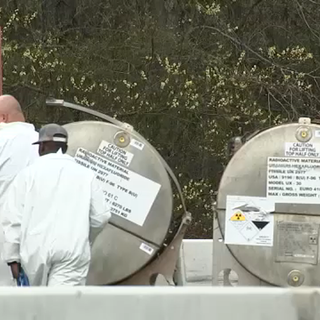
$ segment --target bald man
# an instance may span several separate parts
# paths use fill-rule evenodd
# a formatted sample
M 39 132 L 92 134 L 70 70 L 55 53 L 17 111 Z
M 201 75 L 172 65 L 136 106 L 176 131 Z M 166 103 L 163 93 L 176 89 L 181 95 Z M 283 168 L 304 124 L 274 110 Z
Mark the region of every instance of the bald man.
M 23 169 L 32 163 L 38 156 L 37 147 L 31 144 L 37 139 L 38 135 L 33 125 L 25 122 L 25 118 L 21 109 L 19 102 L 13 97 L 9 95 L 2 95 L 0 98 L 0 219 L 2 222 L 2 210 L 6 201 L 6 197 L 8 189 L 16 175 Z M 0 223 L 0 286 L 14 286 L 15 284 L 9 267 L 3 260 L 2 256 L 4 237 L 2 228 Z

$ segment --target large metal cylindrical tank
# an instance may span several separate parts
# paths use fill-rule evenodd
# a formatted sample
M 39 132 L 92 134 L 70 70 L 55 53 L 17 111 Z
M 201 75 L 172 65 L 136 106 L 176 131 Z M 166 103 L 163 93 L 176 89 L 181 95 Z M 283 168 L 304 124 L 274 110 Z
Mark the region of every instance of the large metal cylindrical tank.
M 223 174 L 218 191 L 217 200 L 218 223 L 225 243 L 236 260 L 249 272 L 263 281 L 276 286 L 320 286 L 319 249 L 320 203 L 320 126 L 311 123 L 309 118 L 301 118 L 298 123 L 280 125 L 261 132 L 243 145 L 235 154 L 228 164 Z
M 103 187 L 106 201 L 110 204 L 113 215 L 107 227 L 96 237 L 92 250 L 92 260 L 87 281 L 87 285 L 103 285 L 116 283 L 127 278 L 145 266 L 159 251 L 168 232 L 172 214 L 172 191 L 170 181 L 163 163 L 153 148 L 142 140 L 132 128 L 127 129 L 110 123 L 97 121 L 83 121 L 68 124 L 64 126 L 69 133 L 69 143 L 68 154 L 74 157 L 79 164 L 89 168 L 95 172 Z

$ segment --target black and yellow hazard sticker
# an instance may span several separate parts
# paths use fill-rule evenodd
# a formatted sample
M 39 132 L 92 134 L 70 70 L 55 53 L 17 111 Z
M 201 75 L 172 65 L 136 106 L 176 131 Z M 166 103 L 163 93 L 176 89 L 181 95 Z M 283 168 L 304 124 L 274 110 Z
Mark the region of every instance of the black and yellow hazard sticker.
M 237 213 L 236 211 L 230 219 L 232 221 L 245 221 L 246 219 L 244 215 L 241 211 L 237 211 Z

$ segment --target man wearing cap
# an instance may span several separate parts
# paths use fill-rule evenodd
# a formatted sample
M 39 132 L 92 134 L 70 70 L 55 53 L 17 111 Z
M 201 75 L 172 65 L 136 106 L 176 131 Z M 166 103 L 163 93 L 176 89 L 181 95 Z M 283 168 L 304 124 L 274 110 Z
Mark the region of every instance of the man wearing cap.
M 67 286 L 84 285 L 89 267 L 90 259 L 89 228 L 101 228 L 107 223 L 111 216 L 110 210 L 105 201 L 103 192 L 93 172 L 77 164 L 73 158 L 65 154 L 67 147 L 68 134 L 64 128 L 55 124 L 49 124 L 40 129 L 38 142 L 40 158 L 32 165 L 20 172 L 16 177 L 9 191 L 9 196 L 5 208 L 2 224 L 5 239 L 4 248 L 4 259 L 11 267 L 14 277 L 19 277 L 20 264 L 28 277 L 31 286 Z
M 30 144 L 37 139 L 38 134 L 32 124 L 26 122 L 19 102 L 13 97 L 9 95 L 2 95 L 0 98 L 0 220 L 2 216 L 4 204 L 7 198 L 7 191 L 15 176 L 19 172 L 38 158 L 37 147 Z M 4 239 L 2 229 L 0 224 L 0 286 L 12 286 L 14 283 L 10 269 L 4 261 L 2 256 Z

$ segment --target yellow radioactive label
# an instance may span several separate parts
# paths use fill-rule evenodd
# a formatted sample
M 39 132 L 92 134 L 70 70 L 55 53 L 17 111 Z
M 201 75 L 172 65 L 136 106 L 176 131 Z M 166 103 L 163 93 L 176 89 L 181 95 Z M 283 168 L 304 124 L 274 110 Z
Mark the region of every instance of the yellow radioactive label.
M 241 211 L 237 211 L 231 218 L 230 220 L 233 221 L 244 221 L 246 220 L 244 215 Z

